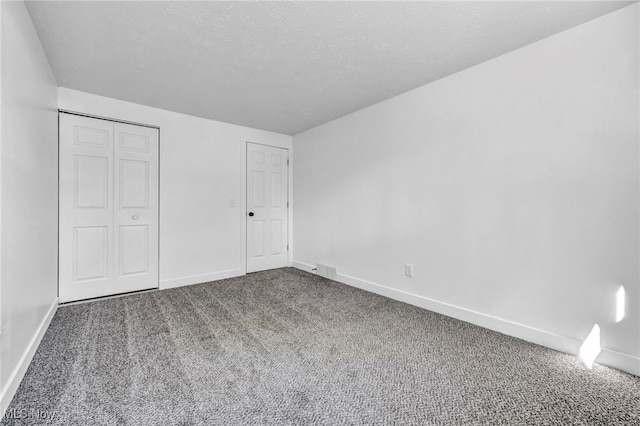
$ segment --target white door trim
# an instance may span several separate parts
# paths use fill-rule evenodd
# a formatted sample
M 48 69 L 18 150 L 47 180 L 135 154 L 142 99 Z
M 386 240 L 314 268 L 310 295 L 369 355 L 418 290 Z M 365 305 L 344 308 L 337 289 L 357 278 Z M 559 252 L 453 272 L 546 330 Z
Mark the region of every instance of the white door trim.
M 157 129 L 160 130 L 160 127 L 156 125 L 152 125 L 138 122 L 129 121 L 100 116 L 88 114 L 86 113 L 62 109 L 58 109 L 59 114 L 62 113 L 72 115 L 102 120 L 118 123 L 127 124 Z

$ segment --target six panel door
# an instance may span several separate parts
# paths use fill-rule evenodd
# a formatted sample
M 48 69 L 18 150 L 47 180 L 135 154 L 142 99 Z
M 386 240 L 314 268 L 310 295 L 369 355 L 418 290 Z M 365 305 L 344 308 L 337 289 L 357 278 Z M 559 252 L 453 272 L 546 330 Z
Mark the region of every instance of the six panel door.
M 59 294 L 61 303 L 158 287 L 158 129 L 117 123 L 110 121 L 60 113 L 60 165 Z
M 252 143 L 247 143 L 247 272 L 251 272 L 287 266 L 288 258 L 288 151 L 284 149 Z

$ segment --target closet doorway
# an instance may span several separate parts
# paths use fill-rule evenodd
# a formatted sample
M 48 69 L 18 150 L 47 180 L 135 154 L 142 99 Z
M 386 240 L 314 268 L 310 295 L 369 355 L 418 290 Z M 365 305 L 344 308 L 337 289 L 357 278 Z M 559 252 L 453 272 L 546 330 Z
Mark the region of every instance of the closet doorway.
M 158 244 L 159 128 L 124 123 L 61 112 L 59 116 L 59 297 L 61 303 L 155 288 L 158 288 Z

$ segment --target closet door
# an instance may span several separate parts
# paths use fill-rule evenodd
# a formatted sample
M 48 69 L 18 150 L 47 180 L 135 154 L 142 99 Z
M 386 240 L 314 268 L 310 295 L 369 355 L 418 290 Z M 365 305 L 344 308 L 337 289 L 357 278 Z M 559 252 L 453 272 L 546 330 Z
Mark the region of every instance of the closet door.
M 115 219 L 114 223 L 116 268 L 115 275 L 114 292 L 119 293 L 158 286 L 158 134 L 158 129 L 115 123 L 115 168 L 114 179 Z
M 60 113 L 59 205 L 59 294 L 61 303 L 158 287 L 158 130 L 145 127 L 122 125 L 109 121 Z M 126 221 L 125 212 L 131 218 Z M 135 151 L 130 156 L 127 150 Z

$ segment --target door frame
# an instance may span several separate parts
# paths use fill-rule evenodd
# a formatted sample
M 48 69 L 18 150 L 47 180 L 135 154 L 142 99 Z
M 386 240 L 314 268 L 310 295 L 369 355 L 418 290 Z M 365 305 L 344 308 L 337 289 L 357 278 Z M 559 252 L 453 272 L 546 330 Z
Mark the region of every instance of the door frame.
M 158 130 L 158 266 L 158 282 L 155 288 L 144 290 L 135 291 L 131 293 L 152 291 L 160 288 L 160 255 L 161 246 L 160 241 L 161 213 L 160 209 L 161 203 L 161 161 L 162 143 L 161 130 L 160 126 L 106 117 L 80 112 L 62 109 L 58 109 L 58 161 L 57 165 L 58 171 L 58 231 L 57 258 L 57 297 L 60 298 L 60 273 L 59 269 L 60 261 L 60 237 L 59 233 L 60 225 L 60 149 L 60 114 L 65 114 L 78 116 L 118 123 L 146 127 Z M 123 296 L 130 293 L 122 293 L 120 294 L 103 296 L 95 298 L 81 300 L 67 303 L 71 304 L 82 303 L 88 301 L 99 299 Z
M 247 262 L 248 258 L 247 251 L 247 217 L 248 212 L 247 207 L 247 145 L 249 143 L 286 150 L 289 162 L 287 170 L 287 198 L 289 205 L 287 212 L 287 242 L 289 249 L 287 253 L 287 266 L 292 267 L 293 251 L 293 242 L 292 238 L 293 232 L 293 217 L 292 213 L 293 209 L 293 150 L 291 144 L 268 143 L 245 139 L 242 144 L 241 167 L 242 172 L 241 181 L 241 198 L 239 215 L 241 223 L 241 250 L 240 257 L 242 261 L 241 271 L 243 276 L 247 274 Z

